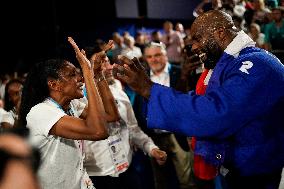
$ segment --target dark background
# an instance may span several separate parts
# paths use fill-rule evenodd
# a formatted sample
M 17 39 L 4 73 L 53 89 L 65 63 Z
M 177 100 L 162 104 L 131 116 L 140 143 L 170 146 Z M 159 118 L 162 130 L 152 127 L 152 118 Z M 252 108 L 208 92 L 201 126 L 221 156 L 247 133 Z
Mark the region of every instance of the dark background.
M 133 25 L 137 28 L 147 27 L 154 28 L 162 28 L 162 24 L 166 19 L 175 22 L 179 21 L 186 25 L 190 25 L 193 19 L 192 12 L 194 8 L 199 2 L 199 0 L 102 0 L 68 0 L 39 0 L 37 1 L 9 1 L 1 5 L 1 33 L 2 38 L 1 43 L 2 49 L 1 56 L 0 73 L 11 73 L 15 72 L 24 73 L 28 71 L 31 65 L 43 59 L 59 56 L 74 61 L 74 53 L 67 41 L 67 36 L 72 36 L 80 47 L 91 44 L 98 38 L 105 40 L 110 39 L 113 32 L 122 27 Z

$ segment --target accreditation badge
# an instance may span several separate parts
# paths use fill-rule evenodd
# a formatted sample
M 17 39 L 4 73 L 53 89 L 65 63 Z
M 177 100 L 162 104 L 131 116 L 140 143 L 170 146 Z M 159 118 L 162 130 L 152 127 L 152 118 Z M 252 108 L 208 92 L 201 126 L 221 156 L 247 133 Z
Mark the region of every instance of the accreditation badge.
M 108 137 L 108 145 L 111 156 L 115 167 L 116 175 L 117 175 L 125 171 L 129 166 L 128 160 L 124 149 L 123 147 L 122 140 L 119 134 L 115 135 L 113 135 Z

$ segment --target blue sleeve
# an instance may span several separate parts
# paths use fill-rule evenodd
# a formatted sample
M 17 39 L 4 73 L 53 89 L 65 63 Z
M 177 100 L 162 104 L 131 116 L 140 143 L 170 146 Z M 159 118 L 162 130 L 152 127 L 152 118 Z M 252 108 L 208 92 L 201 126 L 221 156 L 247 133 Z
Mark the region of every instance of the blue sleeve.
M 228 109 L 229 104 L 225 104 L 225 102 L 221 102 L 221 98 L 219 94 L 212 94 L 212 97 L 196 95 L 193 91 L 188 94 L 183 94 L 178 92 L 171 88 L 166 87 L 156 84 L 154 84 L 151 90 L 151 94 L 150 98 L 148 102 L 147 113 L 147 124 L 149 128 L 155 128 L 162 129 L 183 134 L 187 136 L 207 137 L 216 136 L 220 134 L 220 132 L 224 132 L 225 128 L 227 124 L 225 122 L 229 120 L 224 119 L 224 116 L 229 113 Z
M 180 93 L 171 88 L 165 87 L 158 84 L 154 84 L 151 89 L 151 94 L 147 106 L 147 122 L 149 128 L 156 128 L 184 134 L 188 136 L 193 136 L 205 138 L 223 138 L 228 136 L 235 132 L 242 127 L 255 121 L 256 117 L 261 120 L 262 116 L 274 106 L 279 98 L 283 98 L 283 73 L 278 72 L 279 77 L 271 73 L 271 69 L 257 63 L 251 68 L 249 74 L 244 73 L 239 70 L 242 64 L 240 62 L 226 74 L 223 75 L 223 82 L 211 77 L 206 94 L 203 96 L 197 95 L 193 92 L 186 94 Z M 221 82 L 218 84 L 215 82 Z

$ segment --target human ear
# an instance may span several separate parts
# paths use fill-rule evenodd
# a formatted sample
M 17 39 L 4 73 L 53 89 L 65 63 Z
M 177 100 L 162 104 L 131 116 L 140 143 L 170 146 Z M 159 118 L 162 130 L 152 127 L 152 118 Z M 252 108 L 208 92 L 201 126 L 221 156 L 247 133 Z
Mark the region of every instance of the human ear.
M 60 85 L 57 80 L 48 80 L 48 86 L 51 90 L 60 91 L 61 89 Z
M 217 29 L 214 33 L 214 37 L 220 41 L 224 41 L 225 37 L 225 28 L 221 27 Z
M 226 32 L 225 28 L 221 27 L 219 28 L 215 31 L 213 35 L 216 41 L 220 46 L 221 48 L 225 48 L 227 38 L 226 37 Z

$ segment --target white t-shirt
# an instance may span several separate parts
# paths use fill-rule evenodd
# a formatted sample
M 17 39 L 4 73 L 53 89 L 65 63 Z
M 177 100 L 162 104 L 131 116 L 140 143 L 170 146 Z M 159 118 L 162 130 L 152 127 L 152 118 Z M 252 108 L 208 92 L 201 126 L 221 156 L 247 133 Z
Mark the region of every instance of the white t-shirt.
M 30 130 L 30 143 L 40 149 L 42 162 L 38 173 L 42 189 L 74 189 L 85 188 L 81 186 L 83 177 L 86 174 L 83 168 L 83 154 L 78 145 L 79 141 L 60 137 L 59 136 L 49 135 L 49 131 L 60 118 L 67 115 L 56 103 L 49 99 L 45 99 L 47 100 L 32 107 L 26 118 L 27 122 L 27 126 Z M 79 117 L 83 110 L 85 105 L 81 104 L 77 101 L 73 101 L 69 104 L 73 111 L 74 117 Z
M 3 116 L 8 113 L 9 112 L 7 112 L 2 108 L 0 108 L 0 122 L 2 122 Z M 1 127 L 1 126 L 0 125 L 0 127 Z
M 127 48 L 123 49 L 121 53 L 121 55 L 128 56 L 129 56 L 129 59 L 131 56 L 131 59 L 135 57 L 137 58 L 141 58 L 142 56 L 142 54 L 141 49 L 135 46 L 134 45 L 133 49 Z
M 84 141 L 84 148 L 86 153 L 86 157 L 84 162 L 84 166 L 86 167 L 87 171 L 90 176 L 108 176 L 106 175 L 117 177 L 121 173 L 127 170 L 127 168 L 123 168 L 120 172 L 116 169 L 120 166 L 125 164 L 130 165 L 132 158 L 132 152 L 131 145 L 133 144 L 137 146 L 141 149 L 146 153 L 150 154 L 151 150 L 158 147 L 153 143 L 152 139 L 145 134 L 138 126 L 131 104 L 127 95 L 122 89 L 120 82 L 116 80 L 115 84 L 109 86 L 117 104 L 118 109 L 121 119 L 119 122 L 113 123 L 109 123 L 108 126 L 109 128 L 116 124 L 119 129 L 117 136 L 112 135 L 107 139 L 99 141 Z M 112 151 L 110 143 L 114 141 L 113 139 L 121 139 L 121 142 L 116 143 L 116 152 Z M 120 155 L 124 156 L 127 158 L 121 158 Z
M 17 116 L 16 112 L 14 108 L 13 109 L 9 111 L 4 113 L 2 116 L 1 122 L 10 123 L 8 124 L 14 125 L 16 119 L 18 119 L 18 114 Z
M 284 169 L 283 167 L 281 179 L 279 187 L 279 189 L 284 189 Z

